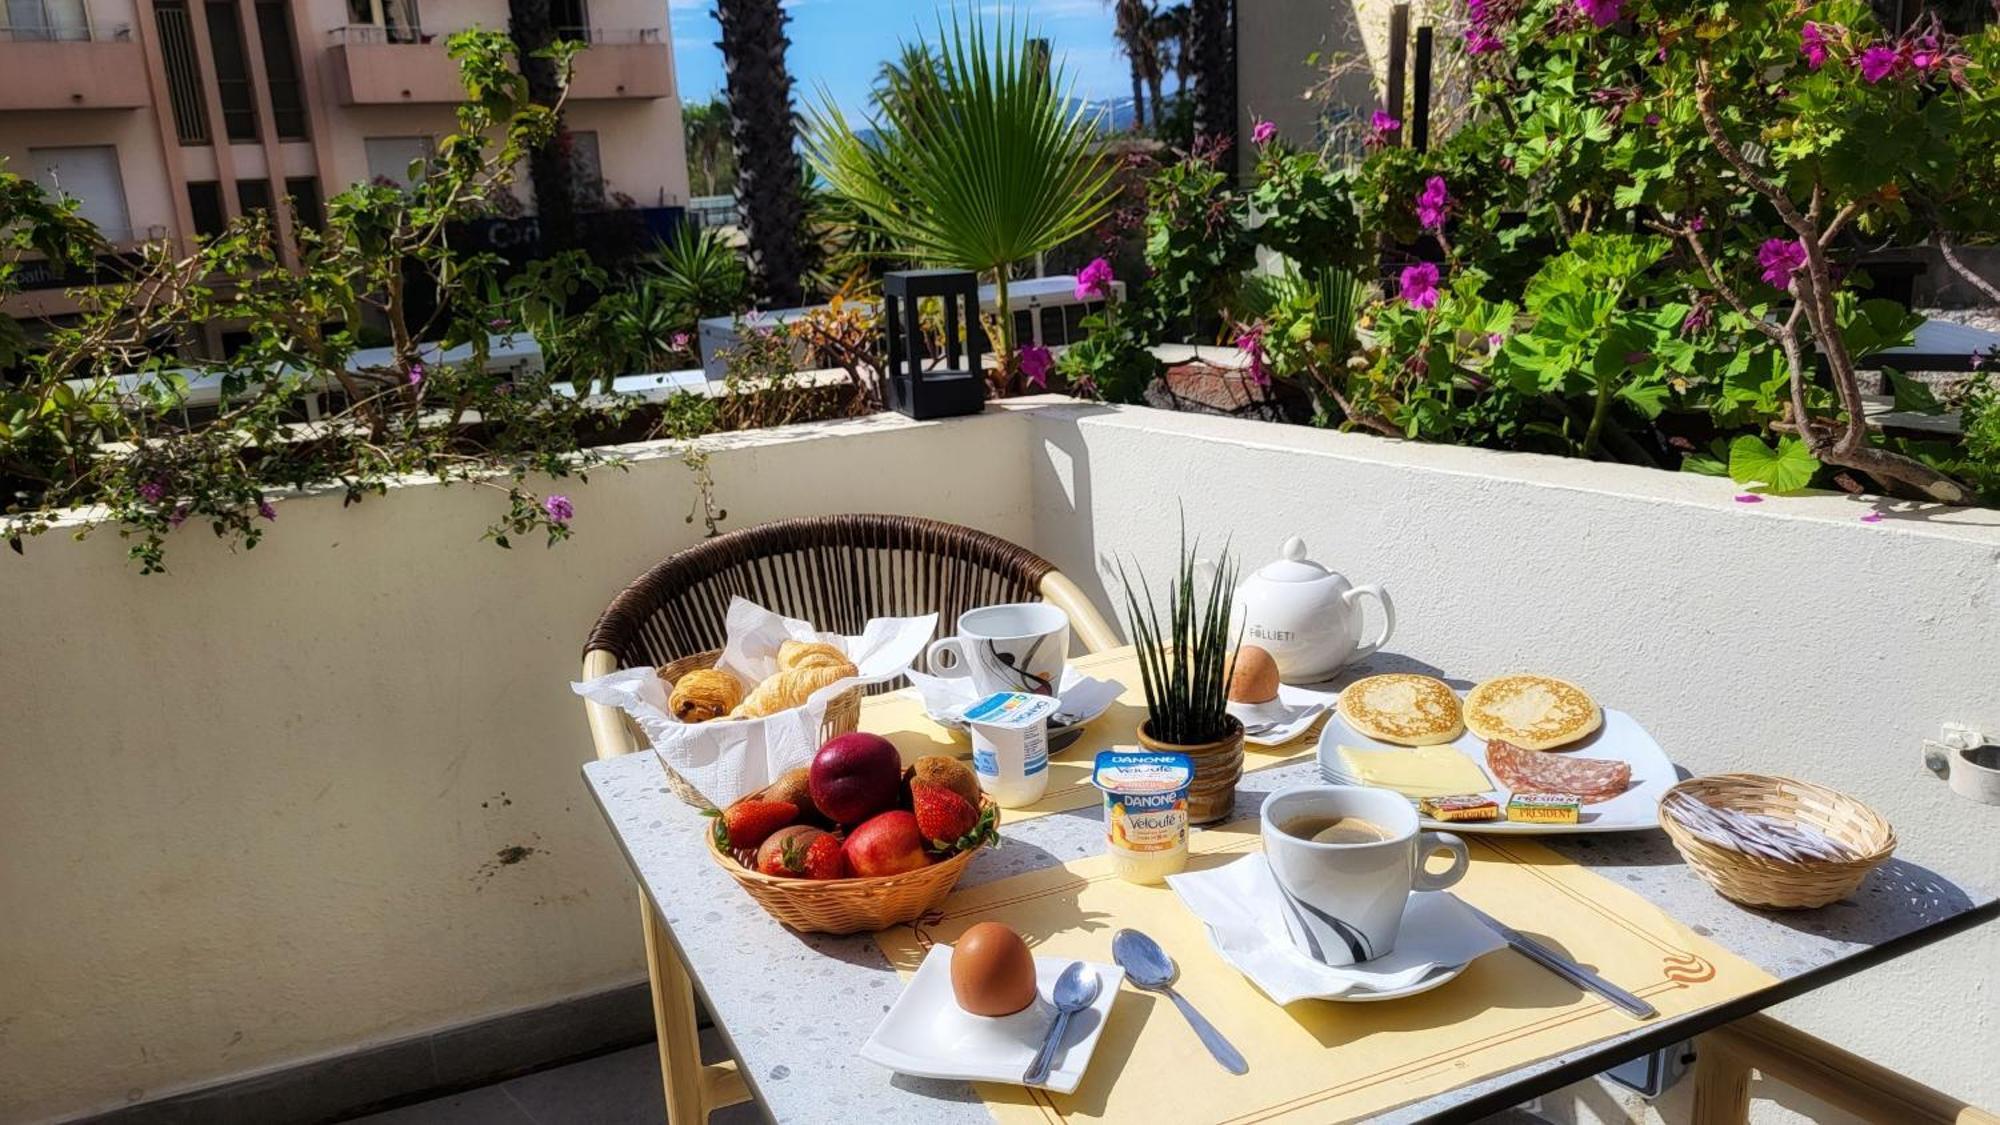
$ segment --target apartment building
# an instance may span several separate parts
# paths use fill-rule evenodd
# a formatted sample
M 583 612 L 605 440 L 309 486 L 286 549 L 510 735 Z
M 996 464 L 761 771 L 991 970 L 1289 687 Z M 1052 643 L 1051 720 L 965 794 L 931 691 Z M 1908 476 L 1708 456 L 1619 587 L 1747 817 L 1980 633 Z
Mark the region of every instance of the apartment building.
M 249 209 L 269 208 L 282 228 L 290 219 L 273 201 L 290 196 L 302 222 L 315 222 L 325 199 L 359 180 L 403 180 L 411 163 L 451 130 L 462 91 L 444 43 L 449 33 L 475 26 L 506 28 L 506 0 L 0 0 L 0 153 L 9 169 L 67 194 L 124 251 L 145 240 L 209 234 Z M 667 13 L 661 0 L 553 0 L 554 21 L 565 36 L 583 40 L 566 113 L 581 195 L 646 213 L 648 226 L 664 229 L 688 202 L 687 175 Z M 28 288 L 4 309 L 17 316 L 59 316 L 76 311 L 63 280 L 29 273 Z M 488 224 L 480 233 L 500 245 L 532 239 L 533 192 L 523 175 L 515 188 L 524 218 Z

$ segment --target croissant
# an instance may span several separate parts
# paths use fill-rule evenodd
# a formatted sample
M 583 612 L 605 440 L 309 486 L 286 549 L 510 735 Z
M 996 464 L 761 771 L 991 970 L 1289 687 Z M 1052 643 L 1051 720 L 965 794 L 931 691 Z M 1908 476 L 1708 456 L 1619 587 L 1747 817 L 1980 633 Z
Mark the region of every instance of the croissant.
M 776 659 L 781 670 L 790 670 L 796 668 L 829 667 L 850 664 L 846 656 L 835 646 L 821 642 L 802 642 L 789 639 L 781 642 Z
M 669 700 L 669 712 L 682 723 L 700 723 L 726 715 L 742 702 L 745 694 L 744 685 L 733 673 L 720 668 L 690 670 L 674 683 Z
M 844 661 L 836 666 L 799 667 L 781 671 L 762 681 L 729 713 L 732 718 L 755 718 L 767 716 L 803 704 L 812 693 L 841 679 L 857 675 L 855 665 Z

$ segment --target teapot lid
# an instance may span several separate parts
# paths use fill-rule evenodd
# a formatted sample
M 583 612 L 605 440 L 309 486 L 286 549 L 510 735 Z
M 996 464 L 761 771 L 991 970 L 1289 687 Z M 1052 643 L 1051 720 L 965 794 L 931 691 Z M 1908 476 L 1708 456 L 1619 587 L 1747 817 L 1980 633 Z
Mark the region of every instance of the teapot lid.
M 1266 565 L 1257 571 L 1256 577 L 1268 580 L 1282 582 L 1305 582 L 1318 580 L 1329 576 L 1333 573 L 1319 564 L 1306 558 L 1306 546 L 1301 538 L 1294 536 L 1286 540 L 1281 549 L 1281 558 Z

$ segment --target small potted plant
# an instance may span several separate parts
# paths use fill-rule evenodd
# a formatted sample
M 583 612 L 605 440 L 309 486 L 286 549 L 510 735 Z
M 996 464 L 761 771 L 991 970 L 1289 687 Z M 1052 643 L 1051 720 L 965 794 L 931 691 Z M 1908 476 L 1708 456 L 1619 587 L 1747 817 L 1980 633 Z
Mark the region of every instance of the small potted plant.
M 1196 824 L 1215 823 L 1230 815 L 1243 760 L 1244 730 L 1240 721 L 1226 710 L 1229 663 L 1239 637 L 1231 637 L 1231 625 L 1237 566 L 1226 550 L 1214 565 L 1199 559 L 1183 533 L 1178 572 L 1163 614 L 1143 576 L 1136 587 L 1119 563 L 1149 716 L 1137 729 L 1138 742 L 1149 750 L 1187 754 L 1194 763 L 1194 777 L 1189 794 L 1189 821 Z

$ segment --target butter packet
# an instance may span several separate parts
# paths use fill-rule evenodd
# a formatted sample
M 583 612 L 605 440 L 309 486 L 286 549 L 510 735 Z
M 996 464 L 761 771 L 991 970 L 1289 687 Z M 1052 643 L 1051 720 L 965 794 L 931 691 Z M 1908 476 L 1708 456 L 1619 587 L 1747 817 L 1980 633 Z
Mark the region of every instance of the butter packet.
M 1575 795 L 1542 793 L 1518 793 L 1510 798 L 1506 811 L 1507 819 L 1512 822 L 1546 824 L 1576 824 L 1580 822 L 1581 798 Z

